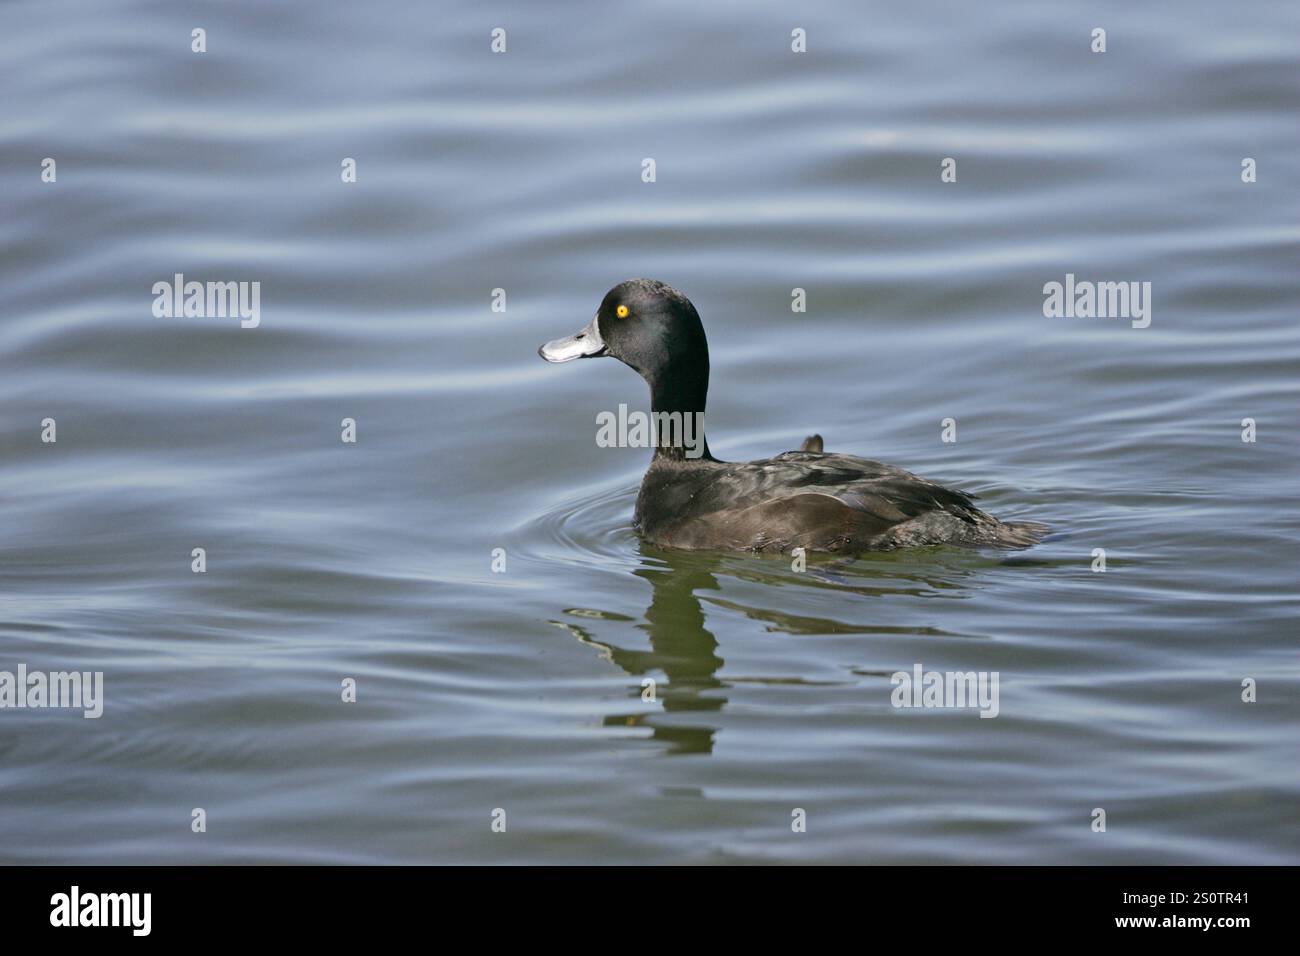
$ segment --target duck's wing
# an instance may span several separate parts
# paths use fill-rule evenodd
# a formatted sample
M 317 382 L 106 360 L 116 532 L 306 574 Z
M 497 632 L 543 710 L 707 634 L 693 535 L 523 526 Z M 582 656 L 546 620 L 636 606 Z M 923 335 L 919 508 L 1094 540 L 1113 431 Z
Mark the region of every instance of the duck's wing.
M 968 524 L 973 534 L 983 522 L 997 522 L 976 508 L 970 495 L 949 489 L 894 466 L 853 456 L 799 451 L 786 453 L 771 459 L 740 464 L 726 470 L 692 497 L 690 510 L 702 539 L 728 539 L 729 546 L 761 550 L 785 550 L 800 546 L 816 550 L 836 550 L 888 544 L 887 538 L 898 528 L 940 523 L 943 537 L 952 538 L 954 529 Z
M 945 511 L 964 520 L 973 521 L 982 514 L 973 502 L 973 495 L 944 487 L 898 467 L 850 455 L 790 452 L 769 461 L 764 468 L 771 480 L 767 492 L 777 499 L 792 491 L 801 494 L 814 493 L 833 498 L 852 509 L 873 515 L 883 522 L 898 523 L 932 511 Z

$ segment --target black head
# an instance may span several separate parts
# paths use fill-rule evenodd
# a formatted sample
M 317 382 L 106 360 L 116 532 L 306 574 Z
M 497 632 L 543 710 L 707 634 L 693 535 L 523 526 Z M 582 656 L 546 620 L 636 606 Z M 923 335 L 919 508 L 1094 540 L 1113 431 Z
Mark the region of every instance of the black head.
M 630 279 L 612 288 L 605 296 L 591 323 L 576 335 L 548 342 L 538 350 L 542 358 L 554 363 L 608 355 L 617 358 L 642 375 L 650 385 L 655 399 L 670 402 L 664 409 L 703 410 L 703 394 L 707 389 L 709 363 L 707 342 L 699 315 L 689 299 L 668 285 L 651 279 Z

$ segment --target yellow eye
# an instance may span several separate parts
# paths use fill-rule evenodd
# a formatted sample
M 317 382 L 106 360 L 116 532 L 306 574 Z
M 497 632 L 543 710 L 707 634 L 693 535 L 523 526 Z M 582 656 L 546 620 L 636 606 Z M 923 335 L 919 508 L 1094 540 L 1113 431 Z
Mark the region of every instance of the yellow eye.
M 626 305 L 619 304 L 615 310 L 616 314 L 619 318 L 626 318 L 629 314 L 629 310 Z

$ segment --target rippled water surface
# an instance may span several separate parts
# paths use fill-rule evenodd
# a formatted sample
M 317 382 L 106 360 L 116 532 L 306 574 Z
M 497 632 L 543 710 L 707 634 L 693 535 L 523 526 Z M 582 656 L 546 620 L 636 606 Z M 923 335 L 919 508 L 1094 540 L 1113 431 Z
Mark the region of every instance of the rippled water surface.
M 1300 6 L 1287 3 L 719 4 L 100 3 L 0 4 L 0 669 L 104 671 L 105 714 L 0 709 L 0 860 L 8 862 L 1298 862 L 1297 631 Z M 763 458 L 821 431 L 829 449 L 883 459 L 977 494 L 992 513 L 1051 525 L 1043 545 L 1012 554 L 936 548 L 835 561 L 665 552 L 638 541 L 630 517 L 646 450 L 596 447 L 596 413 L 647 404 L 643 382 L 614 360 L 544 366 L 536 345 L 585 325 L 608 286 L 633 274 L 665 279 L 693 298 L 713 348 L 709 444 L 726 459 Z M 889 675 L 915 666 L 1000 674 L 1000 714 L 893 708 Z M 174 276 L 261 283 L 261 326 L 220 318 L 155 318 L 151 286 Z M 1066 277 L 1152 283 L 1152 321 L 1043 317 L 1043 284 Z M 1107 53 L 1089 52 L 1091 29 L 1108 29 Z M 958 160 L 958 182 L 939 182 L 942 158 Z M 792 28 L 807 30 L 808 53 L 790 52 Z M 488 49 L 495 26 L 507 28 L 507 53 Z M 1258 182 L 1241 182 L 1242 158 L 1257 160 Z M 191 52 L 192 28 L 207 30 L 207 53 Z M 358 442 L 340 441 L 342 419 L 356 419 Z M 341 182 L 343 158 L 357 160 L 358 182 Z M 207 833 L 191 833 L 192 809 L 207 811 Z

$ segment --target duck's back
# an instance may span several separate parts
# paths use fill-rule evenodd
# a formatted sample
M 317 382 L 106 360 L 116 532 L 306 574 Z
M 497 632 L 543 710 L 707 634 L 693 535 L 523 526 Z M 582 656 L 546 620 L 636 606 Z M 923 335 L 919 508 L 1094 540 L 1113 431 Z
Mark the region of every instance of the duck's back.
M 692 549 L 788 552 L 798 546 L 810 551 L 855 552 L 940 543 L 1021 547 L 1035 543 L 1045 529 L 1038 525 L 1004 523 L 977 508 L 968 494 L 948 489 L 899 468 L 871 460 L 841 454 L 802 451 L 786 453 L 770 459 L 742 463 L 656 460 L 645 476 L 637 502 L 635 525 L 648 540 L 661 546 Z

